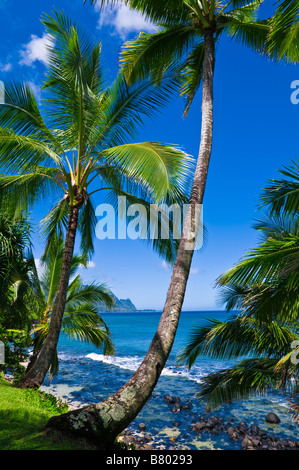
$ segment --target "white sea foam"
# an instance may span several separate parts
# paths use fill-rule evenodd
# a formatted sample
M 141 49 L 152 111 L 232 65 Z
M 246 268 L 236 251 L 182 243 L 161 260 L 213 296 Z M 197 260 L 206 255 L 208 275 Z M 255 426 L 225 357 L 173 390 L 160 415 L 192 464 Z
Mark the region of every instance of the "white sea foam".
M 137 369 L 141 362 L 141 359 L 137 356 L 126 356 L 122 357 L 118 356 L 113 356 L 94 353 L 89 353 L 86 357 L 91 359 L 95 361 L 99 361 L 104 363 L 113 365 L 119 367 L 123 369 L 127 369 L 133 371 Z
M 124 369 L 132 371 L 136 371 L 143 359 L 138 356 L 112 356 L 94 353 L 91 353 L 85 356 L 90 359 L 108 364 Z M 163 370 L 161 375 L 166 376 L 184 377 L 197 382 L 200 382 L 201 378 L 205 373 L 201 372 L 200 368 L 195 366 L 191 374 L 187 368 L 183 367 L 171 366 L 166 366 Z

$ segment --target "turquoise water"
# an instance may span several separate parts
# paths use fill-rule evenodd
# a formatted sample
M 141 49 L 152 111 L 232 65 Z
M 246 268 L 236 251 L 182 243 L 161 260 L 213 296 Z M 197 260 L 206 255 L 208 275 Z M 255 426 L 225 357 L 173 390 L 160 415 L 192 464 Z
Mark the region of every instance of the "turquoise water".
M 115 392 L 128 380 L 141 362 L 146 353 L 159 322 L 161 312 L 108 313 L 103 315 L 111 331 L 116 349 L 116 356 L 105 356 L 94 346 L 68 339 L 62 335 L 59 344 L 60 369 L 58 375 L 50 382 L 45 383 L 43 389 L 56 394 L 78 405 L 98 402 Z M 173 446 L 178 448 L 201 449 L 238 449 L 241 445 L 227 439 L 225 434 L 216 436 L 208 434 L 197 435 L 189 429 L 193 421 L 198 421 L 200 416 L 205 414 L 205 404 L 199 402 L 196 395 L 201 378 L 211 372 L 231 366 L 237 361 L 212 359 L 200 356 L 190 371 L 183 367 L 177 367 L 176 356 L 188 339 L 191 330 L 207 318 L 228 319 L 227 313 L 222 311 L 210 312 L 182 312 L 174 345 L 167 364 L 149 401 L 131 425 L 132 430 L 137 430 L 139 422 L 145 422 L 146 432 L 154 434 L 156 442 L 166 447 Z M 267 396 L 253 398 L 223 406 L 212 413 L 236 424 L 240 421 L 245 421 L 249 424 L 257 424 L 268 432 L 292 439 L 297 439 L 298 426 L 293 424 L 287 410 L 287 398 L 280 394 L 272 394 Z M 192 405 L 191 411 L 172 412 L 172 407 L 162 399 L 165 394 L 179 396 L 183 403 L 191 399 Z M 281 419 L 281 423 L 275 426 L 267 424 L 264 418 L 269 411 L 275 411 Z M 179 425 L 174 427 L 174 422 Z

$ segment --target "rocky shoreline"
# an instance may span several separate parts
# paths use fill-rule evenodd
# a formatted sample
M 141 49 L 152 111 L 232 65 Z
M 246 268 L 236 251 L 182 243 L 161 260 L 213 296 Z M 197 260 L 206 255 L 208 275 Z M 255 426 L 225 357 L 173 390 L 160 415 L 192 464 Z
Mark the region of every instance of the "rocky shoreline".
M 268 433 L 259 426 L 255 424 L 249 425 L 244 421 L 237 422 L 236 418 L 229 418 L 226 420 L 222 417 L 212 415 L 209 409 L 206 409 L 204 414 L 198 415 L 192 411 L 193 405 L 191 400 L 182 401 L 180 397 L 166 394 L 162 399 L 168 406 L 173 415 L 172 428 L 169 428 L 169 436 L 164 437 L 148 432 L 146 423 L 142 422 L 138 425 L 135 423 L 129 426 L 119 438 L 119 441 L 124 443 L 128 450 L 187 450 L 190 448 L 179 442 L 180 428 L 182 417 L 185 423 L 190 421 L 188 434 L 195 439 L 201 440 L 201 435 L 203 444 L 212 435 L 222 435 L 226 441 L 230 440 L 236 444 L 237 450 L 299 450 L 299 440 L 293 440 Z M 273 425 L 279 424 L 280 420 L 278 416 L 274 413 L 268 413 L 265 417 L 265 422 Z M 68 406 L 70 411 L 87 405 L 68 399 L 64 401 Z M 49 392 L 61 400 L 59 393 Z
M 225 421 L 223 417 L 212 416 L 208 409 L 205 416 L 201 416 L 193 420 L 190 426 L 190 431 L 197 436 L 202 435 L 216 434 L 219 435 L 223 433 L 227 438 L 240 443 L 240 450 L 299 450 L 299 440 L 293 440 L 287 439 L 268 433 L 257 425 L 248 426 L 245 422 L 234 423 L 232 419 Z M 162 444 L 153 436 L 146 432 L 146 423 L 140 423 L 138 427 L 138 431 L 127 429 L 121 437 L 121 441 L 130 449 L 141 450 L 177 450 L 182 448 L 176 446 L 176 437 L 170 437 L 168 443 Z M 179 397 L 165 395 L 164 399 L 172 408 L 172 413 L 178 413 L 192 409 L 192 404 L 189 400 L 183 403 Z M 277 424 L 281 421 L 275 413 L 268 413 L 265 417 L 266 422 L 272 424 Z M 174 419 L 173 424 L 174 428 L 179 427 L 179 423 Z

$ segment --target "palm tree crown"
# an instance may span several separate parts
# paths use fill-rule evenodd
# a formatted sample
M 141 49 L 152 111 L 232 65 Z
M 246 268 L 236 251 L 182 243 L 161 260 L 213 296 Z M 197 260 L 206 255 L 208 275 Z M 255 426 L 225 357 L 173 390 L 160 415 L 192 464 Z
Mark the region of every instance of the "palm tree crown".
M 161 201 L 167 197 L 181 203 L 187 192 L 187 181 L 192 165 L 191 159 L 179 149 L 168 145 L 154 142 L 130 143 L 137 126 L 142 124 L 142 117 L 153 116 L 176 86 L 175 79 L 171 78 L 162 88 L 151 88 L 149 79 L 129 88 L 121 72 L 111 86 L 105 87 L 100 55 L 101 43 L 93 44 L 90 39 L 79 33 L 78 28 L 64 15 L 56 12 L 55 18 L 45 17 L 43 21 L 54 45 L 48 52 L 49 66 L 43 88 L 47 94 L 43 102 L 42 114 L 32 91 L 27 84 L 6 83 L 6 100 L 0 111 L 0 161 L 3 175 L 0 181 L 1 189 L 9 194 L 10 201 L 27 205 L 51 195 L 57 195 L 59 199 L 44 221 L 44 228 L 49 242 L 53 234 L 66 225 L 69 207 L 82 208 L 78 228 L 81 233 L 81 248 L 90 255 L 93 251 L 92 235 L 95 223 L 95 215 L 91 194 L 97 191 L 114 191 L 115 194 L 138 198 L 146 203 Z M 96 177 L 99 183 L 95 187 Z
M 43 117 L 31 89 L 26 84 L 6 83 L 5 103 L 0 110 L 0 163 L 3 174 L 0 178 L 0 190 L 12 206 L 27 206 L 48 196 L 58 198 L 43 222 L 44 232 L 47 236 L 46 255 L 56 237 L 60 237 L 66 228 L 60 276 L 52 312 L 48 334 L 36 362 L 23 380 L 23 386 L 37 387 L 42 383 L 55 353 L 65 306 L 77 231 L 81 233 L 81 251 L 86 256 L 93 254 L 93 238 L 96 220 L 92 197 L 95 192 L 107 190 L 114 195 L 126 195 L 128 202 L 141 202 L 148 208 L 151 202 L 169 201 L 179 203 L 185 202 L 189 190 L 188 181 L 193 161 L 181 149 L 161 143 L 151 142 L 132 143 L 131 139 L 142 118 L 152 116 L 177 85 L 177 79 L 171 74 L 162 87 L 153 87 L 153 81 L 145 80 L 129 87 L 121 72 L 111 86 L 105 87 L 100 55 L 101 44 L 93 41 L 84 34 L 63 13 L 55 12 L 54 17 L 45 16 L 43 21 L 52 43 L 48 51 L 49 66 L 43 88 L 46 94 L 43 104 Z M 160 239 L 148 240 L 160 254 L 171 261 L 175 256 L 177 241 L 170 237 L 167 241 Z M 95 186 L 96 177 L 100 183 Z
M 181 96 L 186 98 L 185 116 L 187 114 L 194 97 L 202 81 L 204 68 L 204 54 L 205 36 L 208 31 L 213 32 L 216 44 L 224 33 L 230 37 L 240 41 L 260 53 L 265 53 L 267 40 L 270 29 L 270 20 L 257 20 L 257 12 L 262 0 L 256 0 L 252 2 L 241 0 L 232 0 L 225 3 L 211 0 L 198 1 L 194 0 L 184 0 L 163 2 L 149 2 L 141 0 L 128 0 L 127 5 L 140 11 L 153 20 L 158 23 L 158 31 L 151 34 L 142 33 L 135 39 L 126 43 L 121 54 L 121 61 L 126 75 L 132 83 L 142 77 L 151 76 L 159 83 L 167 68 L 179 60 L 181 68 Z

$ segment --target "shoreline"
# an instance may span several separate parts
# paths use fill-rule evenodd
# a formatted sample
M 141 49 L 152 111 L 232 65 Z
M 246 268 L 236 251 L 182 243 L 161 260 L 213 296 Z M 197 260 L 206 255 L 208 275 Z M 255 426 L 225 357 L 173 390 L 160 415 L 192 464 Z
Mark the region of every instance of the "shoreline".
M 235 450 L 299 450 L 299 440 L 289 439 L 274 433 L 270 433 L 263 429 L 262 425 L 252 424 L 250 425 L 243 421 L 232 418 L 227 419 L 214 415 L 210 410 L 206 410 L 201 416 L 189 416 L 193 418 L 190 422 L 190 436 L 193 437 L 193 442 L 197 444 L 197 450 L 224 450 L 226 449 L 212 447 L 210 443 L 210 438 L 216 435 L 220 436 L 235 446 Z M 119 437 L 119 442 L 123 443 L 127 446 L 127 450 L 162 450 L 169 451 L 191 450 L 188 445 L 184 445 L 179 442 L 179 437 L 181 433 L 179 420 L 177 418 L 179 414 L 187 420 L 192 409 L 192 402 L 188 400 L 184 402 L 179 397 L 168 395 L 164 395 L 163 400 L 170 408 L 173 414 L 173 420 L 172 427 L 165 428 L 163 432 L 154 433 L 148 430 L 148 426 L 144 421 L 138 424 L 134 421 L 123 431 Z M 40 390 L 51 394 L 68 405 L 70 411 L 87 406 L 93 403 L 84 403 L 63 397 L 63 395 L 56 391 L 48 391 L 48 386 L 42 386 Z M 278 416 L 270 412 L 272 421 L 273 431 L 280 421 Z

